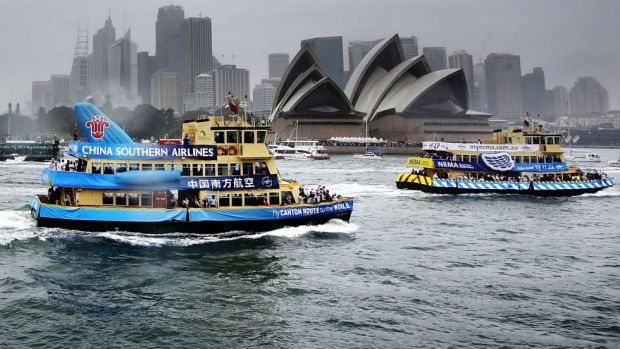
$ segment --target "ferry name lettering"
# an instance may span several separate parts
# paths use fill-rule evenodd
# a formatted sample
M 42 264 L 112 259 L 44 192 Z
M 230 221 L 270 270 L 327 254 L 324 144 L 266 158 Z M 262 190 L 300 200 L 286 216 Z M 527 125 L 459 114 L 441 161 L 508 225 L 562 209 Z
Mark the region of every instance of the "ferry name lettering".
M 171 148 L 165 147 L 118 147 L 87 145 L 82 145 L 80 149 L 82 154 L 87 155 L 119 156 L 120 157 L 127 156 L 138 157 L 198 157 L 209 158 L 214 157 L 214 147 L 194 147 L 190 148 L 178 147 Z

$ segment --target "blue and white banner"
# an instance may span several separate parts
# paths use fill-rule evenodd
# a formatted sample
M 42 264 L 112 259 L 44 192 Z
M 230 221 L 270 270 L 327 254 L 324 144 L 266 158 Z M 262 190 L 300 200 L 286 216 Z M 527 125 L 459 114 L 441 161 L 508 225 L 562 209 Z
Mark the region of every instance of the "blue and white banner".
M 148 144 L 110 144 L 90 142 L 81 142 L 71 141 L 69 144 L 69 155 L 80 157 L 84 156 L 88 158 L 113 159 L 140 160 L 166 159 L 170 160 L 183 158 L 190 159 L 213 160 L 217 159 L 217 153 L 216 146 L 212 145 L 170 145 Z
M 110 174 L 93 174 L 80 172 L 53 171 L 45 169 L 41 180 L 42 184 L 48 184 L 52 186 L 75 188 L 93 189 L 128 190 L 134 189 L 141 190 L 166 190 L 201 189 L 215 191 L 261 189 L 275 189 L 279 188 L 278 175 L 231 176 L 211 177 L 198 177 L 164 176 L 158 181 L 151 180 L 142 182 L 136 181 L 118 181 L 118 175 Z M 159 172 L 165 173 L 173 171 L 134 171 L 138 174 L 150 174 L 155 175 Z
M 568 170 L 568 166 L 563 162 L 554 162 L 552 163 L 516 163 L 513 168 L 513 171 L 524 172 L 560 172 Z
M 567 164 L 563 162 L 543 163 L 515 163 L 508 161 L 505 157 L 499 158 L 493 158 L 491 161 L 488 156 L 483 158 L 483 161 L 489 162 L 486 164 L 474 162 L 465 162 L 449 160 L 442 160 L 434 159 L 433 161 L 435 169 L 443 169 L 467 171 L 500 171 L 504 172 L 508 171 L 517 172 L 561 172 L 569 170 Z M 492 155 L 496 154 L 488 154 Z
M 487 168 L 478 163 L 472 162 L 466 162 L 447 160 L 440 160 L 434 159 L 434 167 L 438 169 L 450 169 L 455 170 L 474 171 L 487 171 Z

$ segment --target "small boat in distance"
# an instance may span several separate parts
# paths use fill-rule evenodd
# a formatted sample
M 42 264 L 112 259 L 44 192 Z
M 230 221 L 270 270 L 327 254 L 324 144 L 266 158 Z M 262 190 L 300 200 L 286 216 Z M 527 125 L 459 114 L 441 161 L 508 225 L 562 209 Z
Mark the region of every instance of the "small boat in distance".
M 611 167 L 620 167 L 620 155 L 617 160 L 612 160 L 608 162 L 608 165 Z
M 601 158 L 597 153 L 585 151 L 580 151 L 572 150 L 565 157 L 566 160 L 571 163 L 601 163 Z
M 363 154 L 354 154 L 353 157 L 355 159 L 362 159 L 379 160 L 383 159 L 383 155 L 380 151 L 380 150 L 373 148 L 367 148 L 365 153 Z

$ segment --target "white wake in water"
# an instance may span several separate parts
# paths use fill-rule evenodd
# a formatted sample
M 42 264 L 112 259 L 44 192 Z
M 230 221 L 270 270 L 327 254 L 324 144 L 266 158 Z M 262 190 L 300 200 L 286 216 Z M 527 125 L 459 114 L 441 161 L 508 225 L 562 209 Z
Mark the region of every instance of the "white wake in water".
M 0 211 L 0 246 L 6 245 L 15 240 L 25 240 L 33 238 L 37 236 L 36 232 L 32 229 L 34 226 L 34 221 L 30 216 L 29 211 L 23 211 L 9 210 L 7 211 Z

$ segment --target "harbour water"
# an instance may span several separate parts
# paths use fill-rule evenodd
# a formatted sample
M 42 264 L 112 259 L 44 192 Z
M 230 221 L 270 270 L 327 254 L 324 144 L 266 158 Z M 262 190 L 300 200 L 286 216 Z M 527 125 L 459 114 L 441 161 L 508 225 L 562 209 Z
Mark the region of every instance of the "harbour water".
M 281 161 L 279 165 L 282 176 L 313 185 L 326 185 L 333 192 L 356 197 L 351 223 L 333 222 L 316 227 L 287 228 L 247 237 L 179 235 L 153 236 L 116 232 L 92 234 L 58 229 L 37 229 L 31 220 L 26 205 L 29 195 L 46 192 L 38 182 L 44 164 L 0 162 L 0 347 L 260 347 L 304 348 L 354 347 L 620 347 L 620 187 L 572 198 L 540 198 L 491 194 L 458 196 L 434 195 L 395 189 L 395 175 L 404 170 L 405 157 L 392 156 L 378 161 L 353 160 L 350 155 L 336 155 L 329 161 Z M 599 149 L 605 163 L 618 157 L 618 150 Z M 602 167 L 610 175 L 620 179 L 620 171 Z

